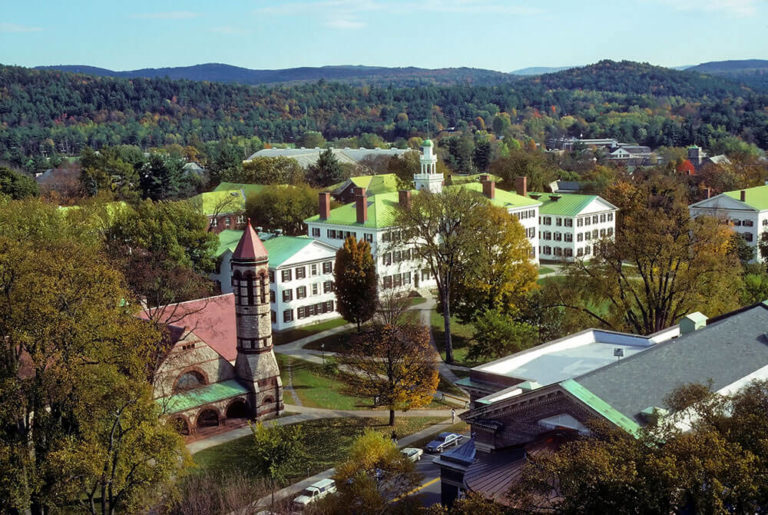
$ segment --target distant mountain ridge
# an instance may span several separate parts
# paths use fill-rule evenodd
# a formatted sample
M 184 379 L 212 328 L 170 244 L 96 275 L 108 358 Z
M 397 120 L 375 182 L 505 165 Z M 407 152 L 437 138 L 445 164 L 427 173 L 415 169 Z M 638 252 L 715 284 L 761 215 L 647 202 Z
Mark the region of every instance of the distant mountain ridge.
M 725 78 L 742 83 L 757 89 L 768 89 L 768 60 L 754 59 L 748 60 L 734 60 L 710 62 L 704 63 L 688 68 L 687 71 L 692 71 Z
M 495 85 L 509 82 L 518 79 L 514 75 L 490 70 L 464 67 L 454 68 L 428 69 L 415 67 L 392 68 L 388 67 L 343 65 L 339 66 L 306 67 L 272 70 L 257 70 L 217 63 L 208 63 L 193 66 L 162 68 L 148 68 L 126 71 L 118 71 L 82 65 L 64 65 L 35 67 L 37 69 L 56 70 L 105 77 L 130 78 L 164 78 L 255 85 L 285 83 L 292 83 L 325 80 L 352 83 L 384 84 L 393 83 L 400 86 L 411 86 L 423 84 L 446 85 L 465 83 L 476 85 Z
M 554 73 L 578 67 L 579 66 L 563 66 L 561 67 L 529 67 L 516 70 L 509 73 L 513 75 L 528 76 L 539 75 L 549 73 Z

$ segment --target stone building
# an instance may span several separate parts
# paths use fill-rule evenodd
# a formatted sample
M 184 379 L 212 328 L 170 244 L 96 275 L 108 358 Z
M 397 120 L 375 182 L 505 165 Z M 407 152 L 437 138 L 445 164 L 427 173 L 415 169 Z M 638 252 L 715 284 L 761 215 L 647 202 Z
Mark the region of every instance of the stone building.
M 248 224 L 232 256 L 232 280 L 233 293 L 145 310 L 143 317 L 163 322 L 167 329 L 164 350 L 153 380 L 155 398 L 164 413 L 173 419 L 183 434 L 194 434 L 197 430 L 221 425 L 232 419 L 262 419 L 276 417 L 283 408 L 282 387 L 278 365 L 273 351 L 270 312 L 268 253 L 252 226 Z

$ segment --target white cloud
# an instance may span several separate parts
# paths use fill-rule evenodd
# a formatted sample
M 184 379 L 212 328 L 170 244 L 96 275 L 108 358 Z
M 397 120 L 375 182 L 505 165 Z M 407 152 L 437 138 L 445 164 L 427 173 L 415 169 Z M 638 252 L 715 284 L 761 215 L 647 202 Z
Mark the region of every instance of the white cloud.
M 656 0 L 676 10 L 687 11 L 721 12 L 731 16 L 739 17 L 750 16 L 756 13 L 758 0 Z
M 38 27 L 34 27 L 21 25 L 10 23 L 0 23 L 0 33 L 18 33 L 39 32 L 43 30 L 42 28 Z
M 140 19 L 163 19 L 170 20 L 189 19 L 198 17 L 201 14 L 189 11 L 169 11 L 167 12 L 145 13 L 132 15 L 131 18 Z

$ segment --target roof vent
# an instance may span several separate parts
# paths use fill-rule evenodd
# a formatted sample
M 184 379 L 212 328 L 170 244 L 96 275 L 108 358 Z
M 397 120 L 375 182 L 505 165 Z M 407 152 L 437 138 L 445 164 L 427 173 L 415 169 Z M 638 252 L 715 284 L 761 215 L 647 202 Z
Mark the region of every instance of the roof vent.
M 683 335 L 691 333 L 705 327 L 708 317 L 699 312 L 694 312 L 684 317 L 679 324 L 680 330 L 680 334 Z
M 240 195 L 240 192 L 238 191 L 232 191 L 231 190 L 230 195 L 236 197 Z
M 558 201 L 562 196 L 558 194 L 551 194 L 553 195 L 549 195 L 549 199 L 553 201 L 554 202 Z
M 530 192 L 529 197 L 535 200 L 537 200 L 543 196 L 539 193 L 531 193 Z

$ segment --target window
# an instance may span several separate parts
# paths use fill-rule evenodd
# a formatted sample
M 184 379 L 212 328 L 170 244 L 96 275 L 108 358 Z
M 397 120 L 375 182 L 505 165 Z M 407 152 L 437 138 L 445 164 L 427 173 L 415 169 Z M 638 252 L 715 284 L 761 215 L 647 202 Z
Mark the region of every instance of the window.
M 751 227 L 754 226 L 754 222 L 751 220 L 743 220 L 742 225 L 745 226 Z
M 311 276 L 315 276 L 319 273 L 318 272 L 317 264 L 313 264 L 310 266 L 311 272 Z
M 564 220 L 564 225 L 567 227 L 573 227 L 573 219 L 571 218 L 567 218 L 565 219 Z
M 389 232 L 384 232 L 382 236 L 382 241 L 385 242 L 390 242 L 392 237 L 392 234 Z
M 595 224 L 599 223 L 598 222 L 598 215 L 593 215 L 592 219 L 592 223 Z
M 411 274 L 410 272 L 407 272 L 403 273 L 403 284 L 409 285 L 410 283 L 411 285 Z
M 749 242 L 753 241 L 753 237 L 752 233 L 741 233 L 744 238 L 747 242 Z
M 599 231 L 596 229 L 592 231 L 592 239 L 597 239 L 598 237 Z
M 373 234 L 371 233 L 364 233 L 364 238 L 366 242 L 372 243 L 373 241 Z
M 584 225 L 587 226 L 591 225 L 591 218 L 588 216 L 584 218 Z
M 426 269 L 422 269 L 424 270 L 421 270 L 421 279 L 424 280 L 428 280 L 431 278 L 431 274 L 430 270 Z
M 564 253 L 565 257 L 573 257 L 573 250 L 570 248 L 566 248 L 565 250 L 564 248 Z
M 577 242 L 579 242 L 583 241 L 584 237 L 584 234 L 582 233 L 578 233 L 577 236 Z
M 270 283 L 274 283 L 275 281 L 275 275 L 273 270 L 269 270 L 268 273 L 268 275 Z
M 606 232 L 605 229 L 600 229 L 600 236 L 601 238 L 605 236 Z
M 568 242 L 572 242 L 573 240 L 573 234 L 569 233 L 565 233 L 564 236 L 564 241 Z
M 562 219 L 561 217 L 557 217 L 556 220 L 556 225 L 558 226 L 562 226 Z
M 298 308 L 297 309 L 297 319 L 302 319 L 309 315 L 305 315 L 305 309 L 304 307 L 300 307 Z
M 393 259 L 394 263 L 398 263 L 402 260 L 400 251 L 394 251 L 393 254 Z
M 554 250 L 554 255 L 557 256 L 562 256 L 563 252 L 563 249 L 559 247 L 555 247 Z
M 527 229 L 526 230 L 526 236 L 530 239 L 534 238 L 535 236 L 535 228 L 529 228 Z
M 335 239 L 335 230 L 329 229 L 327 231 L 327 237 L 330 239 Z
M 382 261 L 384 265 L 391 265 L 392 261 L 392 254 L 390 253 L 385 253 L 382 257 Z
M 562 241 L 562 234 L 559 232 L 555 232 L 554 235 L 554 241 Z
M 275 303 L 276 299 L 275 291 L 274 290 L 270 290 L 270 303 Z
M 584 250 L 585 255 L 590 255 L 591 253 L 591 246 L 586 246 Z
M 584 224 L 584 220 L 582 218 L 578 218 L 577 221 L 577 227 L 582 227 Z
M 613 221 L 614 216 L 613 213 L 608 213 L 607 218 L 607 219 L 609 222 Z
M 320 229 L 318 228 L 312 228 L 311 231 L 312 238 L 313 237 L 319 238 L 320 236 Z
M 577 257 L 579 257 L 583 256 L 583 250 L 582 248 L 578 248 L 577 251 Z
M 209 226 L 212 228 L 214 228 L 218 227 L 218 219 L 214 217 L 210 219 L 210 223 Z
M 291 289 L 287 289 L 282 291 L 282 298 L 283 302 L 288 302 L 292 300 L 293 298 L 293 290 Z
M 547 216 L 545 216 L 544 219 L 544 225 L 551 225 L 551 217 Z
M 230 217 L 226 217 L 225 220 L 225 227 L 230 227 L 231 223 L 231 219 Z
M 292 280 L 292 273 L 290 269 L 288 269 L 282 271 L 281 278 L 282 282 L 287 282 Z
M 284 322 L 289 322 L 293 321 L 293 309 L 289 309 L 284 311 L 283 316 Z
M 296 289 L 296 298 L 299 299 L 306 298 L 307 294 L 307 291 L 306 286 L 301 286 Z
M 295 268 L 296 274 L 295 273 L 296 279 L 302 279 L 306 277 L 306 271 L 305 267 L 301 266 L 303 267 L 299 267 Z
M 607 234 L 608 236 L 612 236 L 614 232 L 614 229 L 612 228 L 608 228 L 607 230 Z
M 587 241 L 591 240 L 591 232 L 588 231 L 584 233 L 584 239 Z
M 600 217 L 600 222 L 602 223 L 606 222 L 606 214 L 601 214 Z
M 319 291 L 319 283 L 313 283 L 312 286 L 312 295 L 318 295 Z
M 544 246 L 543 249 L 543 254 L 546 255 L 551 255 L 552 251 L 551 247 L 549 246 Z
M 332 273 L 332 265 L 333 265 L 331 261 L 327 261 L 323 263 L 323 273 L 325 274 Z
M 238 215 L 237 218 L 237 224 L 240 225 L 245 223 L 245 217 L 242 215 Z
M 324 293 L 328 293 L 333 291 L 333 282 L 331 281 L 325 281 L 323 284 L 323 291 Z
M 394 274 L 393 279 L 393 285 L 394 287 L 398 287 L 402 286 L 402 279 L 401 274 L 397 273 L 399 274 Z
M 383 287 L 384 289 L 388 289 L 392 288 L 392 276 L 385 276 L 383 279 Z
M 276 312 L 273 310 L 272 309 L 270 313 L 271 317 L 271 322 L 274 323 L 276 322 Z

